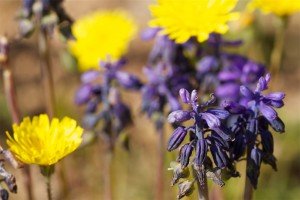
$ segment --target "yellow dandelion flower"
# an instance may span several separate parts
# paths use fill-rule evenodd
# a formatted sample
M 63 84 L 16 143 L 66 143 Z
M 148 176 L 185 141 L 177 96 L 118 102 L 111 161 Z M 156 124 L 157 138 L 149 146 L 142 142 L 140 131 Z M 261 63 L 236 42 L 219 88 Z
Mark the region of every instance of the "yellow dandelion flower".
M 100 61 L 116 61 L 125 54 L 128 48 L 130 42 L 133 38 L 137 31 L 137 26 L 134 21 L 126 11 L 117 10 L 115 11 L 95 12 L 80 19 L 75 22 L 72 27 L 72 31 L 76 39 L 75 41 L 69 41 L 69 48 L 73 55 L 77 58 L 80 70 L 85 71 L 89 69 L 98 69 Z
M 150 10 L 153 17 L 149 24 L 152 27 L 157 27 L 162 28 L 161 33 L 169 36 L 169 38 L 174 40 L 178 43 L 183 43 L 187 41 L 190 37 L 196 37 L 199 42 L 202 42 L 208 39 L 210 33 L 214 32 L 222 34 L 226 33 L 229 28 L 228 27 L 227 22 L 237 19 L 238 14 L 234 12 L 231 12 L 235 6 L 238 0 L 167 0 L 158 0 L 158 4 L 150 6 Z
M 267 14 L 270 13 L 272 13 L 278 16 L 283 16 L 290 15 L 292 14 L 300 11 L 300 1 L 298 0 L 252 0 L 249 4 L 249 9 L 259 9 L 263 12 Z
M 65 116 L 60 122 L 56 117 L 50 121 L 47 115 L 41 113 L 41 115 L 33 117 L 32 122 L 29 117 L 24 118 L 20 125 L 14 124 L 13 127 L 13 137 L 7 131 L 6 133 L 8 137 L 7 142 L 9 149 L 13 152 L 17 159 L 27 164 L 35 164 L 43 166 L 48 166 L 57 163 L 58 161 L 78 148 L 82 141 L 82 137 L 83 129 L 77 125 L 76 121 Z

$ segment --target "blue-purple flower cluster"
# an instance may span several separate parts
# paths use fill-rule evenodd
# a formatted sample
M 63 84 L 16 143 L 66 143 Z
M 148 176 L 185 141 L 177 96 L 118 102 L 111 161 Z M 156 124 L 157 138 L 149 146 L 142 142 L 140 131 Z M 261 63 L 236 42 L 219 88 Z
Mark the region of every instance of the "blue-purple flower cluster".
M 255 189 L 256 188 L 260 170 L 261 163 L 263 162 L 272 166 L 275 171 L 276 169 L 276 159 L 273 154 L 274 146 L 273 138 L 270 127 L 276 132 L 281 133 L 285 132 L 285 125 L 278 115 L 274 108 L 281 108 L 284 104 L 283 100 L 285 96 L 285 94 L 281 92 L 275 92 L 264 95 L 262 92 L 268 88 L 268 84 L 270 80 L 270 74 L 268 74 L 264 77 L 261 77 L 258 82 L 255 91 L 245 86 L 240 86 L 240 92 L 246 100 L 244 105 L 237 104 L 233 102 L 225 102 L 224 107 L 235 116 L 236 120 L 232 126 L 232 130 L 235 136 L 235 140 L 230 144 L 231 148 L 231 157 L 232 161 L 237 161 L 241 159 L 247 151 L 246 158 L 248 160 L 247 175 Z
M 240 174 L 235 170 L 235 163 L 244 158 L 248 160 L 247 171 L 247 175 L 251 182 L 254 188 L 256 188 L 260 170 L 261 162 L 271 165 L 276 171 L 276 159 L 273 154 L 274 146 L 273 138 L 270 127 L 276 132 L 283 133 L 285 130 L 284 124 L 278 115 L 274 108 L 280 108 L 284 105 L 283 101 L 285 94 L 281 92 L 275 92 L 264 95 L 262 92 L 268 88 L 268 84 L 270 80 L 270 76 L 268 73 L 265 77 L 261 77 L 257 84 L 256 89 L 252 90 L 244 85 L 240 86 L 240 93 L 245 99 L 242 104 L 231 100 L 225 101 L 220 108 L 216 106 L 216 99 L 214 95 L 206 103 L 198 104 L 196 89 L 190 93 L 185 89 L 181 89 L 179 93 L 183 103 L 190 105 L 191 110 L 179 110 L 171 112 L 168 117 L 168 122 L 177 126 L 169 140 L 167 150 L 172 151 L 179 148 L 178 162 L 180 162 L 182 168 L 186 168 L 190 163 L 198 173 L 206 176 L 208 172 L 212 172 L 221 169 L 227 173 L 227 176 L 235 177 Z M 174 173 L 173 183 L 179 179 L 178 173 Z M 222 186 L 225 183 L 219 179 L 216 183 Z M 209 150 L 212 157 L 213 163 L 208 155 Z M 192 152 L 194 151 L 194 157 L 191 161 Z M 192 119 L 192 124 L 186 122 Z M 187 124 L 192 125 L 182 125 Z
M 143 38 L 146 39 L 151 39 L 155 37 L 155 44 L 150 54 L 148 63 L 143 71 L 147 78 L 147 81 L 142 88 L 142 111 L 146 113 L 150 117 L 154 118 L 154 114 L 163 115 L 166 111 L 168 112 L 180 109 L 181 106 L 178 100 L 178 91 L 182 88 L 192 89 L 192 66 L 189 59 L 184 54 L 184 49 L 183 45 L 177 44 L 174 41 L 170 40 L 165 36 L 156 35 L 158 29 L 149 29 L 144 33 Z M 161 125 L 160 117 L 157 117 L 155 121 L 156 127 Z M 167 106 L 169 110 L 165 110 Z
M 181 89 L 179 93 L 183 103 L 190 105 L 191 109 L 189 110 L 179 110 L 171 112 L 168 117 L 168 122 L 178 126 L 174 131 L 169 140 L 168 145 L 168 150 L 171 151 L 176 149 L 185 141 L 187 142 L 180 147 L 180 151 L 178 159 L 182 168 L 187 167 L 190 163 L 199 175 L 206 176 L 206 171 L 213 171 L 215 167 L 228 170 L 232 175 L 237 176 L 238 174 L 235 170 L 230 160 L 229 151 L 229 141 L 232 141 L 234 137 L 233 133 L 230 128 L 226 124 L 226 119 L 231 115 L 228 111 L 220 107 L 216 107 L 216 97 L 212 94 L 210 99 L 204 103 L 198 104 L 197 90 L 193 90 L 190 94 L 186 89 Z M 183 125 L 181 124 L 190 120 L 192 120 L 191 125 Z M 196 153 L 192 161 L 190 158 L 193 151 Z M 208 154 L 209 150 L 212 156 L 213 162 Z M 225 184 L 219 180 L 220 186 Z M 199 180 L 204 180 L 202 176 Z
M 132 121 L 130 107 L 124 103 L 121 98 L 120 89 L 133 90 L 138 90 L 141 88 L 142 84 L 137 77 L 129 73 L 122 71 L 121 69 L 126 63 L 125 59 L 120 59 L 119 61 L 112 63 L 101 63 L 102 70 L 92 70 L 84 73 L 81 77 L 82 85 L 78 90 L 75 97 L 75 103 L 78 105 L 85 105 L 86 110 L 85 123 L 86 128 L 90 129 L 94 128 L 99 122 L 103 121 L 102 132 L 103 132 L 111 136 L 112 132 L 117 135 L 128 126 Z

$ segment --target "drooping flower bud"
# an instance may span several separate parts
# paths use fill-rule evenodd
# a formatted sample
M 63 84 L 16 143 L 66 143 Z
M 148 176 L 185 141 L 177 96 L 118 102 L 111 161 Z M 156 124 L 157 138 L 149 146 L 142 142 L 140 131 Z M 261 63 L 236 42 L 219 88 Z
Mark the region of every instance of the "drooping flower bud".
M 284 133 L 285 131 L 285 125 L 283 121 L 278 117 L 274 119 L 275 120 L 269 121 L 269 122 L 271 126 L 276 132 L 280 133 Z
M 174 111 L 169 114 L 168 119 L 167 119 L 169 123 L 181 123 L 190 119 L 191 119 L 191 115 L 189 111 L 177 110 L 178 111 Z
M 196 145 L 196 151 L 195 162 L 196 164 L 201 166 L 203 163 L 207 155 L 208 146 L 207 145 L 207 141 L 204 139 L 198 139 Z
M 189 144 L 185 144 L 180 150 L 179 159 L 182 166 L 183 167 L 187 167 L 189 163 L 190 157 L 192 153 L 193 149 L 193 146 Z
M 175 149 L 181 144 L 185 137 L 187 133 L 187 131 L 184 127 L 180 126 L 179 127 L 175 129 L 169 141 L 167 150 L 170 151 L 174 150 Z

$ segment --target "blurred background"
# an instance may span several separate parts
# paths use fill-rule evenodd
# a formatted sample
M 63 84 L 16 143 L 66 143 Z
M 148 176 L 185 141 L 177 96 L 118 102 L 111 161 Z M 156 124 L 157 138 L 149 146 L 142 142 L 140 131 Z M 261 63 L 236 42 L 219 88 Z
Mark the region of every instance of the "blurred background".
M 275 155 L 278 160 L 278 172 L 274 172 L 270 166 L 263 165 L 259 181 L 258 188 L 255 192 L 255 199 L 299 199 L 300 193 L 300 58 L 300 14 L 295 14 L 291 18 L 286 32 L 282 70 L 279 79 L 272 83 L 275 89 L 286 92 L 285 107 L 280 110 L 280 115 L 286 125 L 286 133 L 280 135 L 275 133 Z M 129 151 L 125 151 L 121 145 L 117 145 L 116 152 L 113 159 L 113 199 L 120 200 L 154 200 L 155 188 L 157 156 L 156 148 L 158 138 L 152 123 L 146 117 L 140 113 L 140 103 L 141 99 L 138 93 L 131 92 L 126 94 L 125 102 L 132 106 L 135 124 L 127 130 L 131 137 Z M 87 147 L 76 152 L 57 165 L 57 168 L 64 168 L 70 192 L 67 196 L 60 196 L 61 185 L 58 179 L 59 173 L 56 173 L 53 180 L 54 194 L 55 199 L 102 199 L 103 187 L 103 159 L 104 145 L 100 139 L 96 144 Z M 12 45 L 10 51 L 10 64 L 13 68 L 19 104 L 21 109 L 22 116 L 32 115 L 45 112 L 45 102 L 41 85 L 37 43 L 37 35 L 35 34 L 29 39 L 25 39 Z M 56 33 L 51 40 L 51 58 L 55 82 L 56 108 L 58 117 L 69 116 L 80 120 L 84 110 L 74 105 L 74 94 L 80 83 L 79 74 L 69 69 L 64 60 L 65 45 Z M 251 28 L 251 23 L 240 21 L 232 24 L 231 32 L 227 34 L 227 38 L 244 39 L 245 43 L 238 51 L 262 63 L 267 63 L 266 55 L 272 46 L 275 30 L 273 24 L 277 22 L 274 16 L 257 14 L 255 21 L 260 29 L 258 33 Z M 67 11 L 75 20 L 93 11 L 120 8 L 127 10 L 133 15 L 139 26 L 140 32 L 145 28 L 150 17 L 148 6 L 153 1 L 147 0 L 65 0 L 64 4 Z M 20 0 L 0 0 L 0 35 L 6 35 L 13 38 L 18 32 L 18 25 L 16 19 L 16 15 L 22 4 Z M 143 78 L 142 68 L 146 63 L 148 54 L 153 42 L 146 42 L 137 37 L 132 43 L 127 56 L 129 61 L 125 69 Z M 242 199 L 244 184 L 244 163 L 240 162 L 238 169 L 242 173 L 242 178 L 230 179 L 220 193 L 218 199 Z M 11 121 L 3 93 L 3 86 L 1 79 L 0 96 L 0 144 L 5 145 L 5 131 L 11 130 Z M 172 172 L 166 170 L 171 160 L 175 160 L 177 152 L 170 153 L 166 151 L 165 170 L 165 199 L 176 199 L 177 188 L 170 186 Z M 37 199 L 46 199 L 44 179 L 40 174 L 38 167 L 33 166 L 34 193 Z M 19 189 L 17 194 L 11 194 L 11 199 L 25 199 L 24 187 L 21 170 L 9 169 L 16 176 Z M 210 183 L 210 188 L 220 191 L 219 187 Z M 247 1 L 240 1 L 241 8 Z M 167 135 L 170 136 L 170 129 L 166 128 Z

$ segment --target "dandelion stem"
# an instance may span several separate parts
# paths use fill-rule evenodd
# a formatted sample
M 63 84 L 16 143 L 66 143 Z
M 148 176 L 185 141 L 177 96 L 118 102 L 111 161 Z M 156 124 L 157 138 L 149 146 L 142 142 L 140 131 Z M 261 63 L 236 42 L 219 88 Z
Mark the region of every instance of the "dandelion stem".
M 288 22 L 288 17 L 283 17 L 281 18 L 280 19 L 280 23 L 276 30 L 273 49 L 271 53 L 270 64 L 271 69 L 270 67 L 271 72 L 275 78 L 275 79 L 278 77 L 280 69 L 281 63 L 282 65 L 282 60 L 283 54 L 284 44 L 286 29 Z
M 49 175 L 48 177 L 47 175 L 46 182 L 47 190 L 47 194 L 48 200 L 52 200 L 52 196 L 51 181 L 51 175 Z
M 7 49 L 6 54 L 7 55 L 1 55 L 2 60 L 0 60 L 0 66 L 3 71 L 2 72 L 3 79 L 4 93 L 9 110 L 13 123 L 18 124 L 19 124 L 20 120 L 20 115 L 19 108 L 17 103 L 17 99 L 14 82 L 12 71 L 8 61 L 8 47 L 9 43 L 5 37 L 1 37 L 0 40 L 0 45 Z M 26 188 L 27 196 L 28 200 L 33 200 L 34 198 L 32 190 L 32 184 L 30 167 L 25 165 L 24 170 L 24 176 Z
M 157 127 L 158 141 L 158 160 L 157 169 L 157 173 L 156 178 L 157 176 L 156 189 L 156 195 L 155 199 L 157 200 L 161 200 L 164 199 L 163 193 L 164 189 L 164 162 L 165 140 L 163 128 L 163 126 L 158 126 L 160 127 Z

